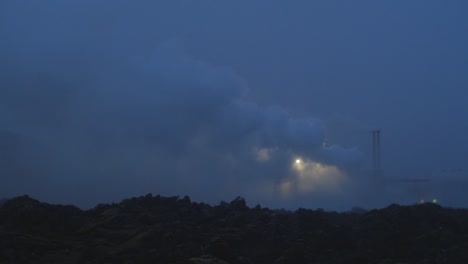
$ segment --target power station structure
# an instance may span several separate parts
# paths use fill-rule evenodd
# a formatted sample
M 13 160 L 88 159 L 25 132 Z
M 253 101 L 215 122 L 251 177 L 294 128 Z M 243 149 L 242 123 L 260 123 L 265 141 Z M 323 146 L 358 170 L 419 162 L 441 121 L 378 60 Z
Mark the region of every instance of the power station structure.
M 375 178 L 379 178 L 382 176 L 381 173 L 381 164 L 380 137 L 380 130 L 373 130 L 372 132 L 371 130 L 372 136 L 372 141 L 373 139 L 372 146 L 372 173 Z
M 417 177 L 413 178 L 397 178 L 384 176 L 381 164 L 381 129 L 371 130 L 372 138 L 372 146 L 371 173 L 372 177 L 371 181 L 374 182 L 376 188 L 379 189 L 385 188 L 390 186 L 399 187 L 407 187 L 413 195 L 418 197 L 416 198 L 422 201 L 427 194 L 427 184 L 431 180 L 428 178 L 423 178 Z

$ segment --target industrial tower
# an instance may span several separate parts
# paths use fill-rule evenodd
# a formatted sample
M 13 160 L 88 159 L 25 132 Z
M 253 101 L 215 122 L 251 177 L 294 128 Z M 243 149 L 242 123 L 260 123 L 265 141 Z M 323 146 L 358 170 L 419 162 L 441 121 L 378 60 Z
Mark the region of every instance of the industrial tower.
M 409 185 L 410 188 L 413 189 L 413 195 L 417 195 L 420 200 L 423 196 L 427 195 L 425 189 L 427 189 L 427 185 L 425 185 L 431 181 L 427 178 L 406 178 L 384 177 L 383 174 L 381 164 L 381 130 L 371 130 L 372 136 L 372 177 L 371 181 L 374 182 L 375 186 L 378 190 L 382 190 L 381 187 L 385 188 L 392 184 L 398 184 L 396 185 L 404 184 Z

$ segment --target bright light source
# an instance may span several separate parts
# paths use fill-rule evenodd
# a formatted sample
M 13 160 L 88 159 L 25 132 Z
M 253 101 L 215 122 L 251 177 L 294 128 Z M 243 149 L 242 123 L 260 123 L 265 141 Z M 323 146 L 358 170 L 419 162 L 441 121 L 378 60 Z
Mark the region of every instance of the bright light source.
M 433 199 L 432 201 L 433 203 L 437 203 L 437 199 Z
M 300 159 L 296 159 L 295 163 L 296 161 L 296 164 L 300 164 L 301 162 L 301 160 Z

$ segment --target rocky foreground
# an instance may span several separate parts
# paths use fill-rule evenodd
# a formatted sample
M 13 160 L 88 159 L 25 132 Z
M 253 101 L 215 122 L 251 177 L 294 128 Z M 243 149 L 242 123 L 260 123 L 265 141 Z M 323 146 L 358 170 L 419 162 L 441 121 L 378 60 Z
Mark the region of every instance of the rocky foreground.
M 128 199 L 118 204 L 100 205 L 93 209 L 85 211 L 73 206 L 52 205 L 40 202 L 27 196 L 22 196 L 5 201 L 0 207 L 0 263 L 232 263 L 450 263 L 468 263 L 468 210 L 450 209 L 429 203 L 411 206 L 391 205 L 384 209 L 368 211 L 355 210 L 348 213 L 339 213 L 300 209 L 293 212 L 256 207 L 248 208 L 242 197 L 216 206 L 191 202 L 188 197 L 164 197 L 148 195 L 143 197 Z

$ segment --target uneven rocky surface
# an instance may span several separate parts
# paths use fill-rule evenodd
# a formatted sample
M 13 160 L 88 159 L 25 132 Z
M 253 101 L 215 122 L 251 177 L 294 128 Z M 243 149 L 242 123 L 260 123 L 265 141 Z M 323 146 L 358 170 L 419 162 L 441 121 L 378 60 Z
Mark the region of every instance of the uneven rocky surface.
M 340 213 L 301 209 L 291 212 L 283 210 L 272 210 L 260 207 L 248 208 L 244 200 L 239 197 L 229 203 L 222 203 L 216 206 L 191 202 L 189 198 L 165 197 L 148 195 L 143 197 L 128 199 L 117 204 L 99 205 L 93 209 L 84 211 L 72 206 L 53 205 L 42 203 L 27 196 L 18 197 L 5 201 L 0 206 L 0 263 L 210 263 L 214 264 L 283 263 L 468 263 L 468 210 L 444 208 L 438 205 L 429 203 L 410 206 L 391 205 L 379 210 L 366 211 L 356 208 L 347 213 Z

